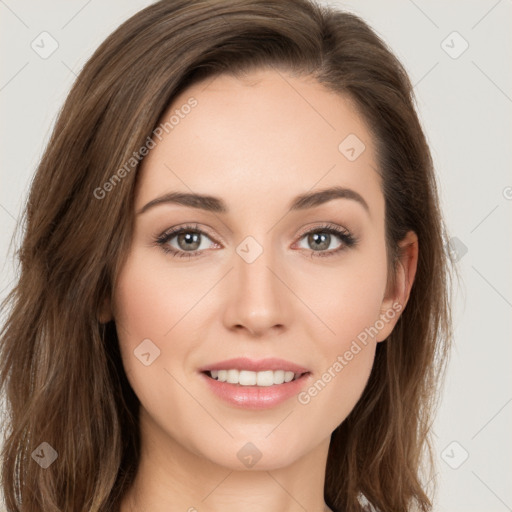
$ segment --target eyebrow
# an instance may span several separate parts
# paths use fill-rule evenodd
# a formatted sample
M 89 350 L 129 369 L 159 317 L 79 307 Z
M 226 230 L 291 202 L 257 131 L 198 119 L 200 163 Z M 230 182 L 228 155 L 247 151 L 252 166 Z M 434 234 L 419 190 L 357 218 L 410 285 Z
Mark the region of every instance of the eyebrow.
M 229 209 L 226 203 L 221 199 L 213 196 L 190 193 L 176 192 L 171 192 L 163 195 L 152 200 L 142 207 L 137 213 L 137 216 L 156 206 L 164 204 L 175 204 L 216 213 L 229 213 Z M 289 206 L 289 211 L 300 211 L 316 207 L 333 200 L 338 199 L 347 199 L 352 200 L 358 203 L 369 213 L 369 206 L 362 196 L 357 192 L 351 189 L 337 186 L 306 193 L 298 196 L 292 200 Z

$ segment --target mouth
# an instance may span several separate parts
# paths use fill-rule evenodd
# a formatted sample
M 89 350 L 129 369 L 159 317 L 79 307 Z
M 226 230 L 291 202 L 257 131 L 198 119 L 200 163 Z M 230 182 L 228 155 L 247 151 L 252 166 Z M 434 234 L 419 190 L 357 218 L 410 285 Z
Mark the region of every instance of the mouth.
M 313 376 L 311 372 L 304 368 L 287 363 L 278 365 L 274 360 L 274 369 L 269 370 L 267 364 L 263 363 L 255 365 L 258 371 L 240 370 L 230 364 L 222 363 L 216 364 L 217 368 L 202 368 L 198 373 L 206 385 L 208 390 L 219 399 L 233 407 L 252 410 L 261 410 L 274 408 L 296 397 L 303 389 L 311 383 Z M 282 368 L 288 366 L 287 371 Z

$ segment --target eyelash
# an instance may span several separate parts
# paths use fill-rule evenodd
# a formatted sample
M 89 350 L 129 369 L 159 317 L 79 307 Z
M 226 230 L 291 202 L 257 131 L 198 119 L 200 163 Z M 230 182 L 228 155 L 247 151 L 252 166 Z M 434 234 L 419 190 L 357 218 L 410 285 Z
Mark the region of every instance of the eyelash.
M 358 243 L 358 239 L 351 234 L 348 230 L 340 228 L 333 224 L 325 224 L 306 231 L 300 235 L 299 240 L 312 233 L 325 233 L 337 235 L 342 240 L 342 245 L 336 249 L 328 251 L 311 251 L 311 257 L 331 257 L 346 249 L 354 246 Z M 182 233 L 194 232 L 205 236 L 211 239 L 211 237 L 197 225 L 187 225 L 172 229 L 165 232 L 160 235 L 155 239 L 155 243 L 166 253 L 174 255 L 172 256 L 189 258 L 199 256 L 204 251 L 188 251 L 176 250 L 168 245 L 169 240 Z

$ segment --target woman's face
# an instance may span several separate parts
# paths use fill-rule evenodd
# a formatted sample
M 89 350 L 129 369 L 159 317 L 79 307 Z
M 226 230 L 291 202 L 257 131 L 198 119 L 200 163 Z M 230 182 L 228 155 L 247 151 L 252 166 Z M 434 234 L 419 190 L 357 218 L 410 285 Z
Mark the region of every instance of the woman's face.
M 163 450 L 172 445 L 221 466 L 240 469 L 256 460 L 258 469 L 283 467 L 328 441 L 333 430 L 346 418 L 362 394 L 373 364 L 376 343 L 388 337 L 402 308 L 386 290 L 387 270 L 383 195 L 380 186 L 374 144 L 364 123 L 350 103 L 312 80 L 264 70 L 241 80 L 224 75 L 188 88 L 175 99 L 163 122 L 174 116 L 145 159 L 139 175 L 135 201 L 135 225 L 131 249 L 119 277 L 112 306 L 126 375 L 141 403 L 141 430 Z M 215 382 L 201 370 L 233 358 L 247 358 L 253 361 L 276 357 L 286 362 L 263 363 L 261 375 L 243 372 L 243 383 L 255 376 L 260 386 Z M 287 375 L 275 370 L 292 364 L 308 371 L 298 382 L 266 385 Z M 226 364 L 231 371 L 257 369 L 245 361 Z M 336 187 L 338 192 L 301 200 L 297 198 Z M 164 200 L 167 194 L 184 194 L 179 201 Z M 228 379 L 236 379 L 238 372 L 228 371 Z M 182 234 L 165 234 L 182 227 Z M 194 195 L 212 198 L 204 201 Z

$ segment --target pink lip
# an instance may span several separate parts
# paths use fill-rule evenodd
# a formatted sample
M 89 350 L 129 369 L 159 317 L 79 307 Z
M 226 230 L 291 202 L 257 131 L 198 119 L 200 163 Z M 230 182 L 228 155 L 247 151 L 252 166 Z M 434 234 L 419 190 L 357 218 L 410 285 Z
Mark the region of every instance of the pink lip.
M 244 386 L 237 384 L 232 384 L 225 382 L 220 382 L 212 378 L 207 373 L 203 372 L 199 374 L 205 381 L 211 391 L 220 398 L 232 405 L 240 408 L 258 410 L 274 407 L 297 395 L 311 380 L 312 375 L 308 373 L 293 381 L 277 385 L 269 386 Z M 229 367 L 236 368 L 236 365 Z
M 199 368 L 199 371 L 203 372 L 215 370 L 225 370 L 234 369 L 256 371 L 254 372 L 269 370 L 277 371 L 278 370 L 291 371 L 294 373 L 306 373 L 310 371 L 308 369 L 285 360 L 276 358 L 269 358 L 258 360 L 254 360 L 244 357 L 240 357 L 219 362 Z

